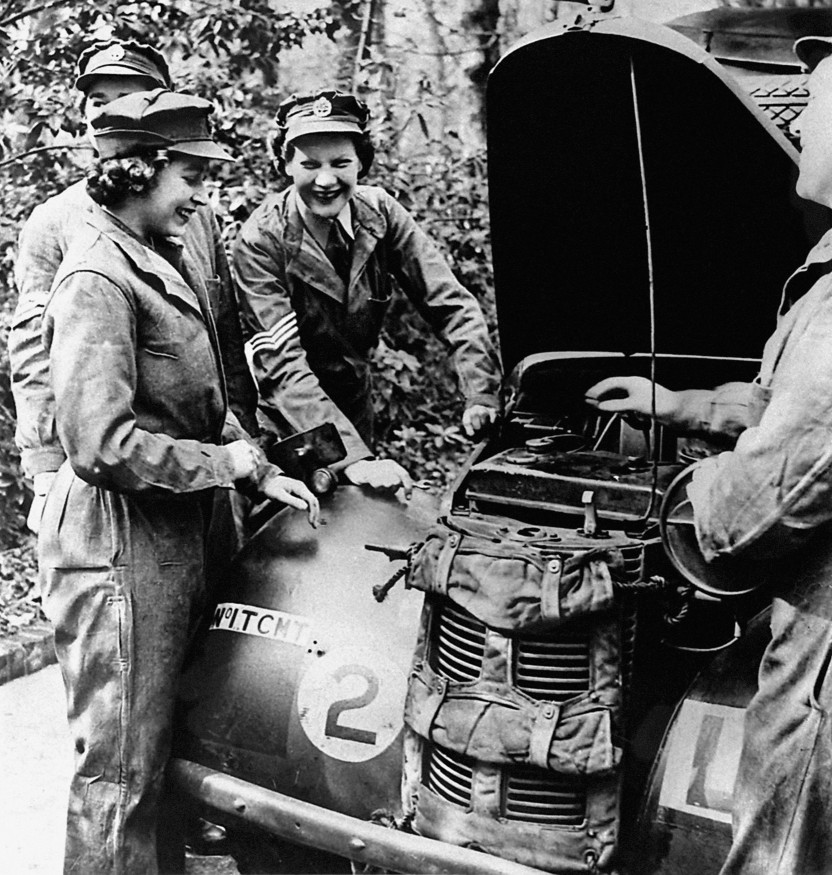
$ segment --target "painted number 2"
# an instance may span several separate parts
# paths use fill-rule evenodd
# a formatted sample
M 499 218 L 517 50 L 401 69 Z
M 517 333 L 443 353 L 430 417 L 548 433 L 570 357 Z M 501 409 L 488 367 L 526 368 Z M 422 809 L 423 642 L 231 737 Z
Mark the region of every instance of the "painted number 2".
M 374 701 L 379 691 L 379 681 L 373 672 L 365 666 L 357 664 L 348 664 L 338 668 L 333 674 L 335 680 L 340 681 L 349 676 L 357 676 L 364 679 L 366 686 L 363 692 L 358 695 L 334 701 L 330 706 L 327 712 L 325 724 L 325 736 L 342 739 L 369 745 L 376 745 L 377 733 L 369 730 L 344 725 L 338 721 L 344 712 L 360 709 L 365 707 Z

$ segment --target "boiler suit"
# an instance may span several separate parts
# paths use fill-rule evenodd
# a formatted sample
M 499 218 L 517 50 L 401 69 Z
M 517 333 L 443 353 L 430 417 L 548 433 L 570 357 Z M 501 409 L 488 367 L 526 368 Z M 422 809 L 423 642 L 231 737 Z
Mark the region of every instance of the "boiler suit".
M 703 431 L 742 431 L 733 450 L 701 462 L 689 490 L 700 545 L 706 558 L 730 556 L 760 561 L 773 583 L 772 638 L 759 669 L 759 688 L 746 713 L 744 742 L 734 800 L 734 841 L 722 875 L 828 875 L 832 870 L 832 587 L 832 284 L 832 231 L 811 252 L 806 263 L 788 282 L 776 330 L 766 345 L 757 382 L 745 386 L 734 384 L 712 393 L 690 393 L 684 416 L 689 427 Z M 796 284 L 809 289 L 788 308 Z
M 347 450 L 345 465 L 372 456 L 373 433 L 370 352 L 377 345 L 384 316 L 391 302 L 394 277 L 425 319 L 450 347 L 465 403 L 499 407 L 500 370 L 477 299 L 457 282 L 440 252 L 405 209 L 379 187 L 359 186 L 351 201 L 355 237 L 348 288 L 302 221 L 294 188 L 269 197 L 248 218 L 237 240 L 231 263 L 238 286 L 243 327 L 260 394 L 260 409 L 277 433 L 304 430 L 327 421 L 335 422 Z
M 91 208 L 58 273 L 44 316 L 44 344 L 49 353 L 56 409 L 57 435 L 67 457 L 48 496 L 39 536 L 39 560 L 44 611 L 55 626 L 56 647 L 67 692 L 68 716 L 75 747 L 75 770 L 70 793 L 65 869 L 66 873 L 156 873 L 156 809 L 169 750 L 175 690 L 189 631 L 201 606 L 206 525 L 215 487 L 233 487 L 231 457 L 220 441 L 245 437 L 232 413 L 227 415 L 220 352 L 206 285 L 189 253 L 161 240 L 170 261 L 144 245 L 106 211 Z
M 54 400 L 49 378 L 49 363 L 41 341 L 41 319 L 53 280 L 73 238 L 94 206 L 82 180 L 35 208 L 20 234 L 14 272 L 19 295 L 9 338 L 9 353 L 13 377 L 12 385 L 17 415 L 16 439 L 24 471 L 28 477 L 58 469 L 65 456 L 55 431 Z M 206 206 L 198 209 L 186 228 L 183 240 L 206 280 L 209 297 L 217 328 L 231 407 L 245 428 L 255 434 L 256 389 L 245 360 L 236 297 L 225 252 L 212 211 Z

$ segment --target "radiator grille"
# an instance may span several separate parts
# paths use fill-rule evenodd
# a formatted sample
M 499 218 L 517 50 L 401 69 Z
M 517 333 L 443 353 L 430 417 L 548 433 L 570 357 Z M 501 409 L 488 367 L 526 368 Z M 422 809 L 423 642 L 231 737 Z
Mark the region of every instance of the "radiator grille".
M 526 637 L 516 640 L 515 653 L 515 683 L 517 688 L 536 699 L 563 702 L 590 689 L 589 637 L 585 631 L 565 634 L 559 631 L 556 638 L 551 635 L 544 637 Z
M 476 679 L 480 676 L 484 654 L 485 637 L 486 627 L 466 611 L 446 601 L 441 606 L 434 633 L 431 651 L 433 667 L 440 673 L 451 680 L 462 682 Z
M 580 779 L 550 773 L 531 767 L 500 767 L 502 789 L 501 816 L 510 821 L 518 821 L 554 827 L 578 827 L 584 822 L 586 814 L 586 784 Z M 449 803 L 462 807 L 470 806 L 475 765 L 472 761 L 452 751 L 428 745 L 425 752 L 423 781 L 430 790 Z
M 425 750 L 424 773 L 423 780 L 427 787 L 443 799 L 459 806 L 466 807 L 471 803 L 473 768 L 469 761 L 451 751 L 429 745 Z
M 503 816 L 508 820 L 551 826 L 576 827 L 582 825 L 586 815 L 586 787 L 584 781 L 531 768 L 505 769 L 503 789 Z

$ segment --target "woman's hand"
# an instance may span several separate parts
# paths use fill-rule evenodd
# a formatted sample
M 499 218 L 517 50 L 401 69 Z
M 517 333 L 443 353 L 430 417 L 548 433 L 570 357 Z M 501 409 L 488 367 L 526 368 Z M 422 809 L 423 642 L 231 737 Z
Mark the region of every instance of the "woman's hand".
M 650 419 L 653 413 L 653 388 L 650 380 L 643 377 L 612 377 L 601 381 L 586 391 L 585 398 L 586 403 L 602 412 L 632 414 Z M 655 412 L 657 420 L 671 425 L 677 414 L 679 403 L 677 393 L 655 384 Z
M 365 485 L 375 489 L 394 492 L 401 487 L 407 500 L 412 496 L 413 483 L 407 471 L 393 460 L 388 459 L 384 460 L 362 460 L 349 465 L 344 470 L 344 474 L 349 481 L 355 485 Z
M 250 477 L 255 471 L 263 458 L 260 451 L 256 447 L 244 440 L 236 440 L 224 446 L 230 454 L 234 481 Z
M 473 404 L 465 409 L 462 419 L 463 430 L 468 437 L 475 438 L 483 436 L 488 429 L 493 425 L 496 420 L 499 412 L 493 407 L 481 404 Z
M 283 475 L 277 475 L 269 477 L 261 487 L 261 493 L 268 498 L 276 500 L 300 510 L 306 510 L 309 523 L 313 528 L 317 527 L 320 517 L 320 507 L 318 499 L 307 487 L 303 482 Z

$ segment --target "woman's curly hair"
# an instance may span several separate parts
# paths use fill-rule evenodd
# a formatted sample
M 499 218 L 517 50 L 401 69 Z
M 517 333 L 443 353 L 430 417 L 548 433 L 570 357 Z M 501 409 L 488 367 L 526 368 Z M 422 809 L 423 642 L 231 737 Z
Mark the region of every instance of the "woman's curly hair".
M 94 201 L 105 207 L 120 206 L 129 196 L 144 197 L 158 184 L 158 172 L 171 161 L 166 149 L 144 148 L 128 156 L 96 160 L 86 173 L 86 184 L 87 192 Z
M 276 164 L 278 172 L 284 177 L 288 176 L 286 169 L 286 163 L 291 161 L 293 157 L 295 146 L 294 142 L 285 144 L 286 129 L 278 127 L 270 134 L 268 144 Z M 365 132 L 360 134 L 356 133 L 343 134 L 353 140 L 360 166 L 358 178 L 362 179 L 369 173 L 374 159 L 375 149 L 369 134 Z

